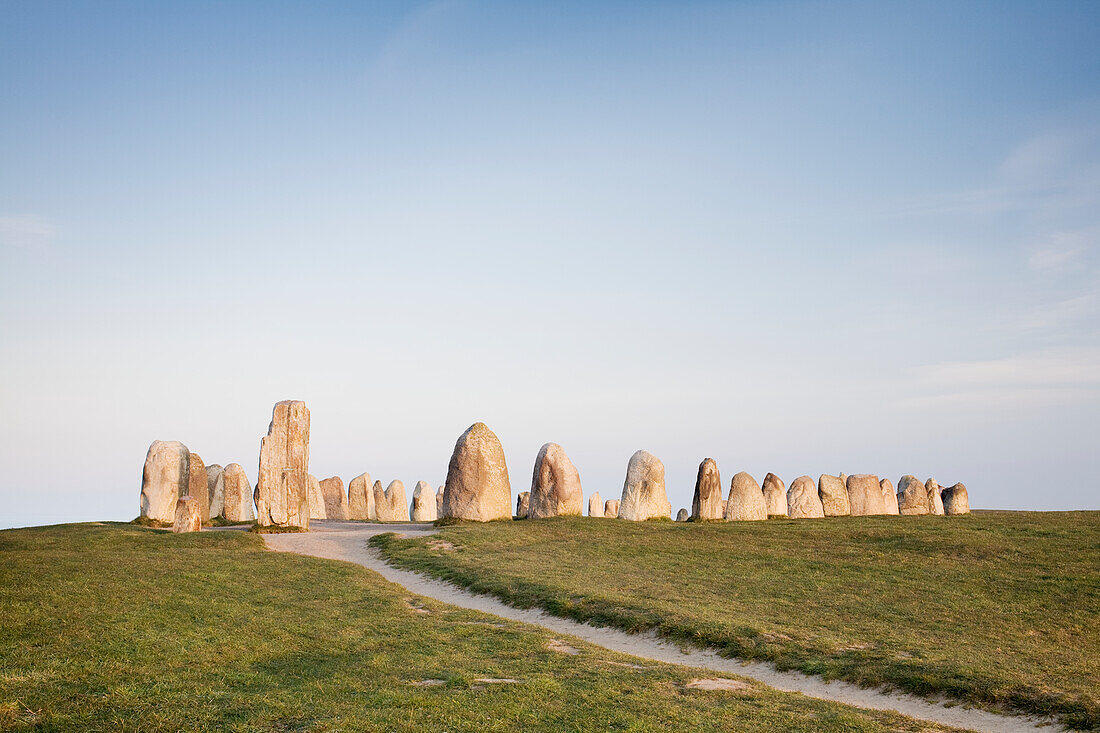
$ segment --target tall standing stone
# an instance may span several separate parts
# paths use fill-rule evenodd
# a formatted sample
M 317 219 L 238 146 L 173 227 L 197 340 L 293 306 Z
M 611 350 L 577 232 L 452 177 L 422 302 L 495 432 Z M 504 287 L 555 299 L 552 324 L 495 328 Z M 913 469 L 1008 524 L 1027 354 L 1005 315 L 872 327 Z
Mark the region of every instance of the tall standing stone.
M 530 491 L 530 498 L 528 518 L 535 519 L 566 515 L 582 515 L 583 495 L 578 471 L 561 446 L 555 443 L 547 443 L 541 447 L 535 461 Z
M 201 531 L 202 525 L 201 498 L 185 496 L 178 499 L 174 513 L 172 531 L 178 533 Z
M 614 499 L 609 499 L 604 502 L 603 518 L 617 518 L 619 512 L 620 500 Z
M 928 493 L 924 484 L 912 475 L 904 475 L 899 479 L 897 496 L 899 507 L 899 514 L 904 515 L 925 515 L 930 513 Z
M 817 487 L 810 476 L 802 476 L 793 481 L 787 492 L 788 516 L 793 519 L 808 518 L 821 518 L 825 516 Z
M 345 491 L 342 479 L 336 476 L 324 479 L 319 482 L 320 490 L 323 498 L 326 515 L 328 519 L 341 520 L 349 520 L 349 512 L 348 497 Z
M 530 509 L 530 503 L 531 491 L 525 491 L 519 493 L 517 496 L 517 501 L 515 517 L 519 519 L 525 519 L 529 517 Z
M 376 481 L 374 487 L 376 512 L 378 521 L 409 521 L 409 506 L 407 502 L 405 489 L 403 483 L 399 480 L 393 480 L 383 492 L 380 481 Z
M 665 481 L 665 469 L 662 462 L 655 456 L 644 450 L 638 450 L 630 459 L 620 501 L 618 518 L 634 521 L 644 521 L 655 518 L 671 518 L 671 504 L 666 494 Z
M 217 464 L 211 464 L 206 466 L 207 481 L 208 493 L 210 501 L 209 510 L 210 517 L 219 517 L 224 516 L 224 484 L 223 467 Z
M 847 516 L 851 514 L 849 495 L 844 480 L 837 476 L 822 474 L 819 478 L 818 487 L 819 497 L 823 506 L 824 516 L 828 517 L 837 516 Z
M 310 414 L 303 401 L 281 401 L 274 406 L 268 433 L 261 441 L 258 479 L 255 492 L 258 523 L 263 526 L 271 525 L 308 527 L 309 515 L 308 474 Z
M 883 496 L 885 511 L 886 515 L 899 515 L 899 509 L 898 498 L 893 483 L 887 478 L 880 480 L 880 486 Z
M 208 524 L 210 519 L 210 502 L 206 469 L 201 457 L 193 451 L 189 455 L 189 472 L 188 495 L 196 500 L 201 520 L 204 524 Z
M 435 490 L 426 481 L 418 481 L 413 492 L 411 514 L 411 522 L 431 522 L 438 519 L 436 495 Z
M 348 507 L 349 518 L 355 520 L 372 520 L 376 517 L 372 479 L 369 473 L 364 472 L 351 480 L 348 490 Z
M 596 491 L 590 496 L 589 503 L 589 516 L 598 517 L 604 516 L 605 505 L 598 491 Z
M 787 493 L 783 481 L 773 473 L 768 473 L 763 481 L 762 488 L 768 516 L 775 516 L 788 517 Z
M 170 524 L 174 522 L 177 502 L 180 497 L 187 495 L 189 484 L 189 449 L 179 441 L 164 441 L 154 440 L 148 450 L 143 469 L 142 486 L 140 496 L 140 516 Z
M 309 519 L 328 519 L 327 509 L 324 497 L 319 480 L 310 473 L 308 476 L 308 491 Z
M 970 509 L 967 490 L 964 484 L 957 483 L 950 487 L 943 489 L 942 494 L 942 502 L 946 515 L 953 515 L 970 514 Z
M 849 496 L 851 516 L 862 516 L 881 515 L 886 513 L 880 482 L 876 475 L 858 474 L 847 476 L 847 488 Z
M 489 521 L 499 519 L 511 519 L 512 511 L 510 483 L 504 453 L 498 437 L 483 423 L 479 422 L 472 425 L 458 438 L 449 463 L 443 507 L 444 516 L 477 521 Z
M 223 469 L 223 479 L 225 491 L 224 508 L 223 516 L 227 521 L 237 523 L 255 521 L 252 488 L 243 467 L 236 463 L 231 463 Z
M 928 478 L 925 485 L 931 514 L 938 515 L 945 515 L 944 507 L 942 499 L 940 485 L 932 478 Z
M 695 521 L 712 520 L 721 520 L 724 515 L 722 504 L 722 496 L 723 490 L 718 467 L 714 459 L 707 457 L 699 464 L 692 504 L 691 516 Z
M 445 484 L 438 487 L 436 492 L 436 496 L 437 518 L 442 516 L 444 497 Z
M 740 472 L 732 478 L 725 519 L 727 521 L 751 521 L 767 519 L 767 508 L 761 487 L 748 472 Z

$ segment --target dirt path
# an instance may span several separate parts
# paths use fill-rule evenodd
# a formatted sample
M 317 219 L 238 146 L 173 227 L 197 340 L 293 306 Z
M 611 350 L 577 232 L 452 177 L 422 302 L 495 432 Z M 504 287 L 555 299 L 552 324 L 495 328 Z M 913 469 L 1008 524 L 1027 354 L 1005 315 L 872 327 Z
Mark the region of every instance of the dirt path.
M 893 710 L 914 718 L 971 730 L 1004 733 L 1063 730 L 1031 718 L 1008 716 L 960 706 L 950 707 L 910 695 L 863 688 L 841 681 L 826 682 L 820 678 L 795 672 L 784 672 L 767 663 L 742 661 L 720 656 L 712 651 L 700 649 L 683 650 L 678 646 L 657 638 L 655 634 L 630 634 L 608 627 L 596 627 L 547 614 L 539 610 L 511 607 L 492 597 L 475 594 L 448 583 L 389 566 L 367 542 L 371 536 L 386 532 L 397 532 L 405 536 L 424 536 L 436 532 L 430 524 L 369 524 L 349 522 L 311 522 L 310 533 L 263 535 L 268 547 L 275 550 L 353 562 L 374 571 L 411 592 L 453 605 L 539 626 L 562 635 L 569 635 L 608 649 L 649 660 L 699 668 L 752 678 L 773 688 L 868 709 Z

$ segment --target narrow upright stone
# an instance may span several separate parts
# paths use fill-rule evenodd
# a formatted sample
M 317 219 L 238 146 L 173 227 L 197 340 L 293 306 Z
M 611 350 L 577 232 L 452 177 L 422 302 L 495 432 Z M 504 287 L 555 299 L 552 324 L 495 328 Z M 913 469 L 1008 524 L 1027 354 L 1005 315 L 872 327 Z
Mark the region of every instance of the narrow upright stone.
M 561 446 L 555 443 L 548 443 L 542 446 L 535 460 L 531 485 L 528 518 L 535 519 L 566 515 L 582 515 L 583 495 L 578 471 Z
M 438 487 L 436 492 L 436 496 L 437 518 L 443 516 L 442 513 L 443 508 L 444 496 L 445 484 Z
M 828 517 L 837 516 L 847 516 L 851 514 L 849 495 L 844 480 L 837 476 L 822 474 L 819 478 L 818 487 L 819 497 L 823 506 L 824 516 Z
M 655 456 L 644 450 L 639 450 L 630 458 L 619 507 L 619 518 L 634 521 L 644 521 L 655 518 L 671 518 L 671 504 L 667 497 L 665 486 L 665 469 L 663 463 Z
M 210 503 L 207 475 L 205 466 L 200 456 L 192 451 L 189 455 L 189 470 L 188 495 L 196 500 L 202 523 L 209 524 L 210 516 L 209 517 Z
M 937 482 L 932 478 L 928 478 L 925 484 L 931 514 L 938 515 L 944 515 L 945 512 L 941 494 L 941 489 Z
M 319 483 L 327 518 L 337 520 L 349 520 L 349 513 L 348 497 L 345 491 L 342 479 L 334 476 L 320 481 Z
M 768 473 L 765 478 L 762 485 L 762 490 L 764 497 L 768 516 L 775 516 L 788 517 L 787 493 L 783 481 L 773 473 Z
M 596 491 L 590 496 L 589 503 L 589 516 L 599 517 L 604 516 L 604 503 L 598 491 Z
M 409 508 L 403 483 L 399 480 L 393 480 L 383 492 L 381 488 L 381 483 L 376 481 L 374 486 L 376 513 L 379 521 L 410 521 Z
M 883 496 L 885 511 L 886 515 L 897 515 L 900 513 L 898 499 L 894 486 L 888 478 L 885 478 L 880 481 L 880 486 Z
M 604 518 L 617 518 L 619 513 L 620 500 L 614 499 L 609 499 L 605 501 L 603 515 Z
M 356 520 L 372 520 L 376 518 L 372 479 L 369 473 L 364 472 L 350 481 L 348 489 L 348 509 L 349 519 Z
M 942 502 L 946 515 L 953 515 L 970 514 L 970 509 L 967 490 L 964 484 L 957 483 L 950 487 L 943 489 L 942 494 Z
M 817 488 L 813 480 L 808 476 L 802 476 L 793 481 L 787 492 L 788 516 L 793 519 L 808 518 L 824 518 L 824 512 Z
M 319 480 L 310 473 L 308 476 L 308 495 L 309 519 L 328 519 L 327 508 Z
M 223 477 L 225 492 L 224 511 L 223 516 L 227 521 L 237 523 L 254 521 L 255 517 L 253 499 L 252 488 L 243 467 L 236 463 L 231 463 L 224 468 Z
M 767 519 L 767 509 L 762 490 L 760 486 L 751 475 L 746 472 L 740 472 L 733 477 L 727 504 L 726 521 L 751 521 Z
M 899 480 L 897 497 L 899 506 L 900 515 L 926 515 L 930 513 L 929 497 L 925 485 L 912 475 L 905 475 Z
M 206 466 L 208 492 L 210 503 L 209 513 L 211 518 L 224 516 L 224 484 L 223 467 L 217 464 L 211 464 Z
M 458 439 L 449 463 L 443 507 L 443 516 L 478 521 L 489 521 L 497 519 L 511 519 L 512 511 L 510 483 L 503 449 L 497 436 L 483 423 L 478 422 L 469 427 Z
M 847 489 L 849 496 L 851 516 L 860 516 L 881 515 L 886 513 L 880 482 L 876 475 L 858 474 L 847 476 Z
M 697 521 L 714 520 L 721 520 L 724 516 L 722 504 L 722 496 L 723 490 L 718 467 L 715 460 L 708 457 L 699 464 L 692 504 L 691 517 Z
M 310 416 L 308 409 L 303 401 L 283 401 L 275 404 L 267 435 L 261 441 L 258 479 L 255 492 L 258 523 L 263 526 L 274 525 L 307 527 L 309 515 L 308 477 Z
M 529 517 L 530 509 L 530 503 L 531 491 L 525 491 L 519 493 L 517 496 L 517 501 L 515 517 L 518 519 L 525 519 Z
M 416 522 L 433 522 L 438 518 L 437 509 L 436 492 L 426 481 L 418 481 L 414 489 L 412 500 L 411 521 Z
M 164 441 L 154 440 L 148 450 L 143 469 L 142 486 L 140 496 L 140 516 L 169 524 L 174 522 L 177 502 L 180 497 L 187 495 L 189 484 L 189 449 L 180 441 Z
M 202 520 L 200 503 L 201 499 L 189 496 L 178 498 L 173 519 L 172 532 L 177 533 L 200 531 L 202 527 Z

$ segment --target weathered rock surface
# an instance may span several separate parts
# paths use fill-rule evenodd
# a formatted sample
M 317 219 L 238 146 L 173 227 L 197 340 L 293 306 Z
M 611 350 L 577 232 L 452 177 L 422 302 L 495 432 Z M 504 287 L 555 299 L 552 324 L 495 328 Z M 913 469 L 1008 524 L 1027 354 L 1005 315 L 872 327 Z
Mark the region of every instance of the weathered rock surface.
M 726 511 L 728 507 L 728 501 L 727 499 L 723 499 L 721 503 L 722 511 L 722 515 L 723 519 L 724 519 Z
M 319 481 L 320 490 L 323 498 L 326 515 L 328 519 L 345 520 L 349 519 L 349 508 L 348 499 L 342 479 L 338 477 L 331 477 Z
M 483 423 L 478 422 L 469 427 L 458 439 L 449 463 L 443 507 L 443 516 L 478 521 L 489 521 L 499 519 L 511 519 L 512 511 L 510 483 L 503 449 L 497 436 Z
M 217 464 L 211 464 L 206 466 L 207 481 L 207 489 L 210 502 L 209 509 L 210 518 L 224 516 L 224 488 L 223 467 Z
M 851 514 L 849 495 L 844 480 L 837 476 L 822 474 L 819 478 L 818 487 L 819 497 L 823 506 L 824 516 L 828 517 L 835 516 L 846 516 Z
M 724 516 L 722 501 L 723 490 L 717 465 L 713 458 L 706 458 L 699 464 L 692 504 L 691 517 L 696 520 L 721 520 Z
M 205 466 L 200 456 L 192 450 L 189 454 L 188 467 L 188 487 L 187 496 L 196 499 L 203 524 L 209 524 L 210 518 L 209 514 L 210 502 L 207 478 Z
M 308 477 L 308 493 L 309 515 L 309 519 L 328 519 L 327 509 L 319 480 L 311 474 Z
M 383 492 L 381 483 L 376 481 L 374 487 L 376 513 L 378 521 L 410 521 L 409 508 L 403 483 L 399 480 L 393 480 Z
M 926 482 L 925 486 L 929 501 L 930 513 L 936 515 L 944 515 L 945 512 L 941 494 L 941 488 L 933 478 L 929 478 Z
M 930 513 L 929 497 L 925 485 L 912 475 L 905 475 L 899 481 L 897 495 L 900 515 L 925 515 Z
M 225 492 L 223 517 L 228 521 L 233 522 L 249 522 L 255 519 L 252 488 L 243 467 L 236 463 L 231 463 L 223 469 L 223 479 Z
M 376 519 L 372 478 L 369 473 L 365 472 L 351 480 L 348 489 L 348 514 L 350 520 L 371 520 Z
M 530 503 L 531 491 L 525 491 L 518 493 L 517 498 L 516 510 L 515 517 L 523 519 L 528 518 L 530 510 Z
M 887 477 L 880 481 L 880 486 L 883 496 L 885 511 L 887 515 L 899 515 L 898 497 L 893 484 Z
M 676 515 L 675 522 L 685 522 L 689 519 L 689 514 L 686 508 L 680 508 Z
M 768 516 L 780 516 L 784 517 L 788 516 L 788 509 L 786 488 L 782 480 L 773 473 L 768 473 L 766 476 L 762 485 L 762 491 L 765 499 L 766 511 Z
M 964 484 L 960 483 L 954 485 L 942 490 L 942 501 L 945 514 L 951 515 L 970 514 L 970 509 L 967 490 Z
M 189 484 L 189 449 L 180 441 L 166 441 L 154 440 L 148 450 L 143 469 L 142 486 L 140 496 L 140 516 L 167 523 L 174 523 L 177 502 L 179 498 L 187 495 Z
M 443 516 L 442 514 L 444 498 L 445 485 L 442 485 L 437 488 L 436 495 L 437 518 Z
M 671 504 L 667 497 L 665 486 L 665 469 L 663 463 L 655 456 L 644 450 L 638 450 L 630 459 L 620 501 L 618 518 L 634 521 L 645 521 L 652 518 L 671 518 Z
M 605 505 L 598 491 L 596 491 L 590 496 L 589 503 L 589 516 L 593 516 L 597 517 L 604 516 Z
M 865 474 L 847 476 L 847 489 L 849 497 L 851 515 L 856 516 L 882 515 L 886 513 L 880 482 L 878 476 Z
M 200 531 L 202 526 L 201 498 L 186 496 L 178 499 L 174 513 L 172 531 L 178 533 Z
M 725 519 L 727 521 L 750 521 L 767 519 L 767 508 L 761 487 L 748 472 L 740 472 L 732 478 Z
M 604 518 L 617 518 L 619 513 L 620 500 L 613 499 L 609 499 L 604 502 L 603 515 Z
M 789 518 L 824 518 L 823 504 L 820 499 L 817 487 L 810 476 L 802 476 L 793 481 L 787 492 L 788 514 Z
M 529 518 L 537 519 L 555 516 L 574 515 L 582 515 L 583 495 L 578 471 L 561 446 L 555 443 L 547 443 L 541 447 L 535 461 L 530 491 Z
M 412 500 L 411 520 L 415 522 L 429 522 L 434 521 L 438 518 L 436 492 L 426 481 L 418 481 L 414 489 Z
M 308 527 L 309 511 L 308 477 L 310 414 L 304 402 L 287 400 L 275 404 L 267 435 L 261 441 L 258 479 L 255 491 L 258 523 L 263 526 L 272 525 Z

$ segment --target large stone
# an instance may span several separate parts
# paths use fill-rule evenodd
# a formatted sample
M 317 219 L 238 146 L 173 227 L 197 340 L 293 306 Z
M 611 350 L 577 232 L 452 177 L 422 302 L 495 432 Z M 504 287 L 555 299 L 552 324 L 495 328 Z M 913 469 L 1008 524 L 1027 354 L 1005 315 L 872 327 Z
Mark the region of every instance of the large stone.
M 822 474 L 819 478 L 818 487 L 819 497 L 823 506 L 824 516 L 828 517 L 835 516 L 846 516 L 851 514 L 849 495 L 844 480 L 837 476 Z
M 604 502 L 603 517 L 606 518 L 617 518 L 619 513 L 620 500 L 613 499 L 609 499 Z
M 569 515 L 582 515 L 583 495 L 578 471 L 561 446 L 555 443 L 547 443 L 541 447 L 535 461 L 530 492 L 530 507 L 527 516 L 532 519 Z
M 193 451 L 189 453 L 189 475 L 187 495 L 197 500 L 203 524 L 208 524 L 210 520 L 209 510 L 210 504 L 207 475 L 205 466 L 200 456 Z
M 589 503 L 589 516 L 599 517 L 604 516 L 605 504 L 597 490 L 590 496 Z
M 761 487 L 748 472 L 740 472 L 732 478 L 725 519 L 727 521 L 751 521 L 767 519 L 767 508 Z
M 951 515 L 970 514 L 970 509 L 967 490 L 964 484 L 960 483 L 954 485 L 942 490 L 942 503 L 944 508 L 945 514 Z
M 202 516 L 201 505 L 202 499 L 185 495 L 177 500 L 173 518 L 172 532 L 178 533 L 200 531 L 202 527 Z
M 324 503 L 327 518 L 335 520 L 349 520 L 349 512 L 348 497 L 345 491 L 342 479 L 336 476 L 321 480 L 319 484 Z
M 210 517 L 219 517 L 224 516 L 224 484 L 223 467 L 217 464 L 206 465 L 208 495 L 210 500 L 209 511 Z
M 929 497 L 925 485 L 912 475 L 904 475 L 899 481 L 897 495 L 900 515 L 925 515 L 930 513 Z
M 320 481 L 314 476 L 311 473 L 308 477 L 308 493 L 309 515 L 309 519 L 328 519 L 327 509 L 323 492 L 321 488 Z
M 503 449 L 496 435 L 483 423 L 478 422 L 469 427 L 458 439 L 449 463 L 443 507 L 443 516 L 478 521 L 489 521 L 499 519 L 511 519 L 512 511 L 510 483 Z
M 767 516 L 788 517 L 788 509 L 786 488 L 782 480 L 773 473 L 767 473 L 762 485 L 762 491 L 765 501 Z
M 639 450 L 630 458 L 620 501 L 618 518 L 634 521 L 644 521 L 655 518 L 670 519 L 672 508 L 666 493 L 664 465 L 657 457 L 644 450 Z
M 179 498 L 187 495 L 189 484 L 189 449 L 180 441 L 166 441 L 154 440 L 148 450 L 143 469 L 142 487 L 140 494 L 140 516 L 169 524 L 174 522 L 177 502 Z
M 437 518 L 442 516 L 445 488 L 445 484 L 438 487 L 436 492 L 436 496 Z
M 236 463 L 231 463 L 224 468 L 223 475 L 225 494 L 223 515 L 226 520 L 232 522 L 249 522 L 254 521 L 255 517 L 253 501 L 252 488 L 243 467 Z
M 945 512 L 941 494 L 941 488 L 932 477 L 926 480 L 925 486 L 928 497 L 930 513 L 936 515 L 944 515 Z
M 521 519 L 529 518 L 531 492 L 529 491 L 519 492 L 517 499 L 515 517 Z
M 795 519 L 806 518 L 824 518 L 823 506 L 815 483 L 809 476 L 801 476 L 793 481 L 787 492 L 788 516 Z
M 686 522 L 689 518 L 689 514 L 686 508 L 680 508 L 676 515 L 675 522 Z
M 255 492 L 258 523 L 263 526 L 274 525 L 307 527 L 309 515 L 308 476 L 310 414 L 303 401 L 281 401 L 275 405 L 267 434 L 261 441 L 258 479 Z
M 376 481 L 374 487 L 376 512 L 378 521 L 410 521 L 409 508 L 403 483 L 399 480 L 393 480 L 383 492 L 381 483 Z
M 727 499 L 723 499 L 721 503 L 722 514 L 723 520 L 728 506 L 728 501 Z
M 714 459 L 706 458 L 699 464 L 692 504 L 691 516 L 695 521 L 708 520 L 721 520 L 724 515 L 722 504 L 722 496 L 723 490 L 718 467 Z
M 898 499 L 893 483 L 887 478 L 880 480 L 880 486 L 883 496 L 885 511 L 886 515 L 899 515 L 899 508 Z
M 414 489 L 412 498 L 411 521 L 418 522 L 433 522 L 438 518 L 436 492 L 426 481 L 418 481 Z
M 348 514 L 350 520 L 372 520 L 376 518 L 372 477 L 368 473 L 364 472 L 350 481 L 348 491 Z
M 862 474 L 848 476 L 846 487 L 849 495 L 850 513 L 854 516 L 862 516 L 881 515 L 886 513 L 885 505 L 882 494 L 882 489 L 878 477 L 874 475 Z

